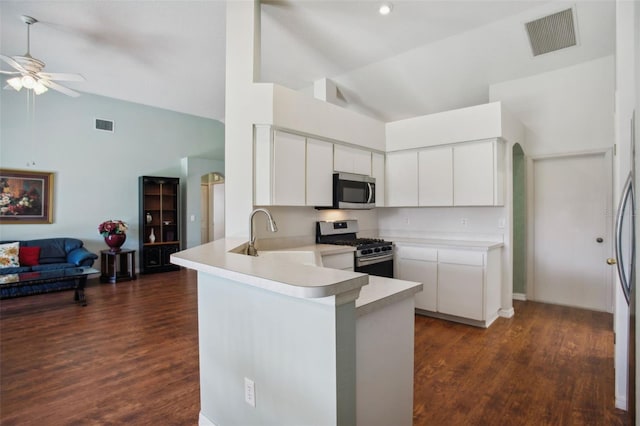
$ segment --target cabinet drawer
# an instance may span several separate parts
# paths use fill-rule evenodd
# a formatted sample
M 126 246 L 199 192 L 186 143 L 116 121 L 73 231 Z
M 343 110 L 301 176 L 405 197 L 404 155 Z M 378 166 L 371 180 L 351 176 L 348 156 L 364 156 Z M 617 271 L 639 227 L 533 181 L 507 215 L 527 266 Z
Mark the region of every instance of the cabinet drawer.
M 422 247 L 412 246 L 396 245 L 396 253 L 399 258 L 404 259 L 416 260 L 429 261 L 437 261 L 438 257 L 438 250 L 433 248 L 428 248 Z
M 484 253 L 480 252 L 455 250 L 440 249 L 438 252 L 438 259 L 439 263 L 444 263 L 465 265 L 480 266 L 484 266 Z
M 323 266 L 328 268 L 348 270 L 347 269 L 353 270 L 354 264 L 354 254 L 350 252 L 348 253 L 328 255 L 323 255 L 322 260 Z

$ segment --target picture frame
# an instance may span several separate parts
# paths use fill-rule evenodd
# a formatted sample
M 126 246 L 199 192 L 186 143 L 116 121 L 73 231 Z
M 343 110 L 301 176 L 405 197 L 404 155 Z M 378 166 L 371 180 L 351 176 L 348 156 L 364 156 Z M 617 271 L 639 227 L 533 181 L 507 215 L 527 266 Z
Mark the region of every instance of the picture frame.
M 0 224 L 53 224 L 53 193 L 54 173 L 25 170 L 8 169 L 0 168 Z

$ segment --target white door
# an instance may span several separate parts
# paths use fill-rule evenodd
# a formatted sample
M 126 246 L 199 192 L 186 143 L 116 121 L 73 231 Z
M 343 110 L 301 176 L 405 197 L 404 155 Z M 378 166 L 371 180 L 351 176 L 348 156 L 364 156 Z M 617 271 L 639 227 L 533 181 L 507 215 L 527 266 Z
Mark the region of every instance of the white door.
M 532 243 L 532 298 L 537 301 L 612 312 L 612 296 L 610 270 L 605 262 L 611 247 L 610 235 L 611 215 L 610 201 L 611 171 L 609 154 L 597 154 L 568 156 L 533 160 Z

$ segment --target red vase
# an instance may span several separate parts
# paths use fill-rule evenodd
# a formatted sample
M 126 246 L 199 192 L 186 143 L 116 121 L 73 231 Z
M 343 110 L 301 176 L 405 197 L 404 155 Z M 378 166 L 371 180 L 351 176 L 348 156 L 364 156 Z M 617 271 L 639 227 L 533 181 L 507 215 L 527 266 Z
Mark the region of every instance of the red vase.
M 111 251 L 116 252 L 120 250 L 120 248 L 124 243 L 126 239 L 126 234 L 122 233 L 123 234 L 110 234 L 105 237 L 104 236 L 105 243 L 109 246 Z

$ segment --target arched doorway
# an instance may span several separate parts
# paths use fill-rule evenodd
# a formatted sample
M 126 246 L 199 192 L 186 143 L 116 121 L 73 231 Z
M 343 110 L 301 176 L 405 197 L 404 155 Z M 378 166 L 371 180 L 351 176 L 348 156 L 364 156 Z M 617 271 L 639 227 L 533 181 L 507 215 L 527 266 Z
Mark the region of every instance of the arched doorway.
M 224 214 L 225 206 L 225 191 L 224 176 L 220 173 L 214 172 L 201 176 L 201 225 L 200 223 L 201 244 L 202 244 L 225 237 L 225 218 Z

